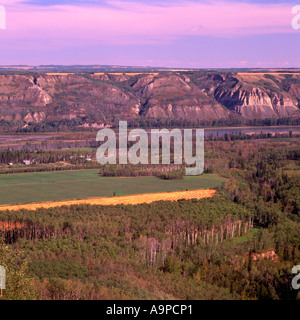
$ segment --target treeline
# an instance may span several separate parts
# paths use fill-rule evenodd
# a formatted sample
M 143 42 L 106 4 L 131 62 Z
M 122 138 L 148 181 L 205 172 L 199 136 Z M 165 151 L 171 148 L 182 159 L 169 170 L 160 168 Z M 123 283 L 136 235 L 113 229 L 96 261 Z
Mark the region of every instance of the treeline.
M 169 165 L 133 165 L 129 164 L 125 165 L 111 165 L 107 164 L 102 166 L 99 172 L 102 175 L 108 177 L 135 177 L 152 176 L 156 176 L 166 180 L 182 180 L 185 174 L 185 168 L 181 165 L 177 165 L 173 164 Z
M 197 119 L 185 119 L 163 118 L 146 118 L 132 119 L 128 121 L 128 127 L 133 128 L 177 128 L 216 127 L 220 127 L 253 126 L 279 126 L 284 125 L 293 126 L 300 125 L 300 118 L 281 118 L 257 119 L 249 120 L 251 119 L 237 118 L 234 117 L 228 120 L 224 119 L 203 120 Z M 118 127 L 118 121 L 116 121 L 115 126 Z
M 179 128 L 214 127 L 218 127 L 255 126 L 282 126 L 280 125 L 295 126 L 300 125 L 300 118 L 286 118 L 254 119 L 253 120 L 233 117 L 229 119 L 217 119 L 211 120 L 189 119 L 160 118 L 142 118 L 128 119 L 128 128 Z M 93 119 L 93 115 L 90 115 L 86 118 L 80 118 L 69 120 L 64 119 L 62 120 L 52 121 L 46 120 L 40 123 L 33 123 L 35 122 L 28 123 L 0 120 L 0 133 L 28 133 L 51 132 L 70 132 L 91 131 L 95 131 L 95 128 L 83 127 L 84 123 L 100 123 L 98 118 Z M 123 120 L 116 117 L 113 117 L 109 123 L 113 128 L 117 128 L 119 124 L 119 120 Z
M 27 167 L 20 167 L 4 168 L 0 170 L 0 175 L 3 174 L 8 174 L 25 173 L 46 172 L 66 171 L 79 170 L 99 169 L 99 165 L 89 164 L 85 165 L 59 166 L 45 166 L 41 167 L 37 166 Z
M 86 159 L 96 154 L 96 150 L 76 150 L 69 149 L 71 150 L 56 150 L 50 151 L 38 150 L 32 151 L 28 150 L 14 151 L 9 150 L 0 152 L 0 163 L 7 163 L 11 162 L 16 163 L 23 163 L 24 160 L 29 160 L 35 163 L 44 164 L 53 163 L 61 161 L 67 161 L 74 164 L 81 162 L 84 163 Z
M 240 132 L 239 134 L 226 133 L 223 135 L 219 135 L 214 133 L 207 136 L 205 138 L 206 141 L 225 141 L 246 140 L 267 139 L 292 138 L 293 136 L 293 131 L 291 128 L 288 133 L 275 133 L 273 134 L 269 132 L 267 133 L 262 133 L 264 132 L 259 133 L 255 133 L 251 134 L 243 133 Z

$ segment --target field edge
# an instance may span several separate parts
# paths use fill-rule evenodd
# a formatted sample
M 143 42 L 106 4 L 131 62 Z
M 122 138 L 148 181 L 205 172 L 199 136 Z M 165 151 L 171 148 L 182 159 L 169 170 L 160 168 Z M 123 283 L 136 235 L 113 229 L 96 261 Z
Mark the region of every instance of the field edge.
M 76 200 L 50 201 L 38 203 L 31 203 L 16 205 L 0 205 L 0 211 L 15 211 L 24 209 L 27 210 L 32 210 L 45 209 L 66 206 L 86 204 L 93 205 L 121 205 L 119 204 L 128 205 L 135 205 L 145 203 L 151 203 L 157 201 L 176 201 L 182 199 L 199 199 L 212 197 L 217 191 L 214 189 L 197 189 L 197 190 L 154 193 L 139 194 L 123 196 L 109 197 L 103 197 L 91 198 Z

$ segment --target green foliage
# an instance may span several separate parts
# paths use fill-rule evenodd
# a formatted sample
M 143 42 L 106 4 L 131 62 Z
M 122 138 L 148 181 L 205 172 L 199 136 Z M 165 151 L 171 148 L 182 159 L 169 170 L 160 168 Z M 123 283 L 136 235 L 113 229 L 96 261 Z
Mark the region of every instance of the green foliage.
M 0 300 L 30 300 L 35 298 L 35 293 L 32 285 L 28 277 L 28 273 L 27 266 L 28 263 L 26 258 L 24 258 L 24 252 L 20 250 L 15 251 L 10 247 L 4 244 L 3 240 L 1 238 L 0 245 L 0 265 L 5 268 L 6 276 L 6 289 L 1 291 Z
M 165 272 L 171 273 L 177 275 L 181 274 L 182 270 L 182 264 L 180 260 L 176 259 L 176 257 L 172 256 L 168 256 L 165 261 L 164 266 L 163 264 L 162 270 Z
M 55 278 L 70 279 L 77 278 L 82 280 L 86 278 L 88 274 L 88 270 L 87 267 L 79 263 L 70 261 L 61 258 L 59 259 L 50 261 L 48 260 L 34 260 L 30 261 L 28 268 L 32 276 L 35 276 L 41 279 L 48 278 Z

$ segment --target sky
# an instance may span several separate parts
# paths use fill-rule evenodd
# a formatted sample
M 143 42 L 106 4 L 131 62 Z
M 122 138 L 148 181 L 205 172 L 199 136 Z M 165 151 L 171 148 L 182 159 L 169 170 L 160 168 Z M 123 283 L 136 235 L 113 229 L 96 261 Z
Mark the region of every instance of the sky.
M 278 0 L 245 0 L 241 1 L 231 0 L 138 0 L 50 0 L 0 0 L 0 61 L 0 65 L 47 65 L 51 64 L 62 65 L 113 65 L 167 67 L 176 68 L 283 68 L 300 67 L 300 28 L 295 30 L 292 26 L 293 19 L 300 24 L 300 1 Z M 299 11 L 292 13 L 292 8 L 299 4 Z M 5 17 L 5 29 L 1 29 Z

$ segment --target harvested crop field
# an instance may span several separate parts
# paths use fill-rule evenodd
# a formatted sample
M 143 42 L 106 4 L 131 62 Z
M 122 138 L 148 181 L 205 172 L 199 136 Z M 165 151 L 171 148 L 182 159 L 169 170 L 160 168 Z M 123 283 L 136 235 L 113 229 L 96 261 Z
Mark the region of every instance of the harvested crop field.
M 46 73 L 46 75 L 53 76 L 65 76 L 72 75 L 75 73 Z
M 113 177 L 104 177 L 99 175 L 99 170 L 82 170 L 51 172 L 29 173 L 0 175 L 0 205 L 16 205 L 57 201 L 74 200 L 81 200 L 93 198 L 115 198 L 121 196 L 128 196 L 142 194 L 149 194 L 166 193 L 182 191 L 187 191 L 203 189 L 214 189 L 228 180 L 215 174 L 204 174 L 200 176 L 187 176 L 182 180 L 165 180 L 155 177 L 133 177 L 129 178 Z
M 208 190 L 200 189 L 201 190 L 186 191 L 174 192 L 156 193 L 114 197 L 92 198 L 88 199 L 63 201 L 54 202 L 34 203 L 30 204 L 18 205 L 0 206 L 0 211 L 11 210 L 9 211 L 25 209 L 30 210 L 36 210 L 42 208 L 47 208 L 65 206 L 85 204 L 96 205 L 117 205 L 121 204 L 128 205 L 134 205 L 144 203 L 151 203 L 157 201 L 176 201 L 182 199 L 199 199 L 211 197 L 216 193 L 216 190 L 206 189 Z

